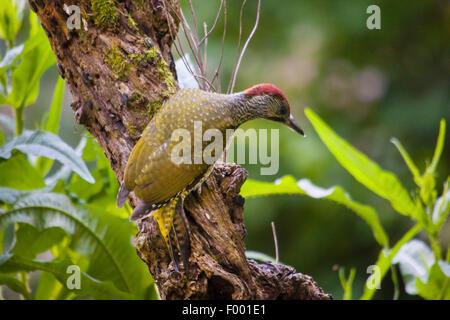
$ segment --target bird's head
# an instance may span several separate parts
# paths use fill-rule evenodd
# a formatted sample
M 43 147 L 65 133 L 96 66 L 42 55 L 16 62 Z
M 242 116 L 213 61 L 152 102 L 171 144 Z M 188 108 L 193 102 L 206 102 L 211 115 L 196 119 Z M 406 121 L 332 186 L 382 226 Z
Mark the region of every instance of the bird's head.
M 290 105 L 284 93 L 279 88 L 272 84 L 264 83 L 263 84 L 259 84 L 247 89 L 243 92 L 249 105 L 255 106 L 259 117 L 282 123 L 304 136 L 305 135 L 301 127 L 297 124 L 290 111 Z

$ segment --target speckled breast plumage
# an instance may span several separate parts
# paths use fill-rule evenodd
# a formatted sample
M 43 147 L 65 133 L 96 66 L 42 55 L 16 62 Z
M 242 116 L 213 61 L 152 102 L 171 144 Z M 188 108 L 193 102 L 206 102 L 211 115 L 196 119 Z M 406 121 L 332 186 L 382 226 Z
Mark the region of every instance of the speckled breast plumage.
M 131 153 L 125 172 L 124 185 L 128 190 L 133 190 L 136 196 L 146 203 L 153 204 L 164 203 L 177 195 L 188 187 L 194 187 L 198 178 L 206 175 L 211 165 L 203 162 L 194 164 L 195 153 L 191 154 L 191 163 L 181 163 L 177 164 L 171 160 L 172 149 L 179 141 L 172 141 L 172 133 L 178 129 L 186 129 L 192 138 L 194 137 L 194 124 L 201 122 L 203 131 L 214 128 L 222 131 L 225 137 L 225 129 L 234 126 L 233 118 L 228 113 L 233 100 L 233 95 L 226 95 L 207 92 L 195 89 L 181 89 L 163 105 L 161 109 L 148 125 Z M 191 139 L 191 145 L 193 150 L 194 139 Z M 209 142 L 203 142 L 202 148 Z

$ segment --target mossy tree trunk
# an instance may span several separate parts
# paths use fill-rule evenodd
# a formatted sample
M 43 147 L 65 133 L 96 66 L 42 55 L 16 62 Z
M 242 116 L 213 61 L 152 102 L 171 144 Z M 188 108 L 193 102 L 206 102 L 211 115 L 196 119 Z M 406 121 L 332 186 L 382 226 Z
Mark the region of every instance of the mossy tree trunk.
M 110 162 L 112 168 L 121 182 L 128 157 L 141 132 L 165 99 L 177 90 L 176 77 L 173 58 L 170 50 L 179 25 L 179 6 L 177 0 L 73 0 L 69 5 L 78 5 L 83 19 L 80 29 L 69 29 L 67 23 L 70 12 L 65 12 L 64 0 L 29 0 L 30 6 L 38 15 L 56 55 L 59 73 L 66 80 L 73 97 L 72 107 L 76 118 L 99 142 Z M 185 203 L 191 230 L 192 254 L 190 260 L 190 272 L 188 276 L 174 270 L 165 246 L 154 219 L 146 219 L 139 223 L 139 233 L 136 239 L 137 253 L 147 265 L 158 287 L 161 297 L 167 299 L 330 299 L 309 277 L 296 272 L 292 267 L 268 263 L 260 264 L 246 259 L 243 240 L 246 234 L 242 213 L 244 200 L 239 194 L 240 187 L 247 177 L 245 170 L 236 165 L 218 165 L 203 187 L 200 195 L 196 191 L 188 197 Z

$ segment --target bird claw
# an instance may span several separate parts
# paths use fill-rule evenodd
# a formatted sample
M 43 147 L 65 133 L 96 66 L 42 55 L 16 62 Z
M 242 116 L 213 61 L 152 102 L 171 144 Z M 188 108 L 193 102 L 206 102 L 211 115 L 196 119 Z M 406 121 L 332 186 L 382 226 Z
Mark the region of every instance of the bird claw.
M 152 214 L 152 210 L 154 209 L 152 204 L 148 204 L 143 202 L 139 202 L 136 206 L 131 216 L 130 217 L 130 221 L 135 221 L 140 220 L 147 217 Z

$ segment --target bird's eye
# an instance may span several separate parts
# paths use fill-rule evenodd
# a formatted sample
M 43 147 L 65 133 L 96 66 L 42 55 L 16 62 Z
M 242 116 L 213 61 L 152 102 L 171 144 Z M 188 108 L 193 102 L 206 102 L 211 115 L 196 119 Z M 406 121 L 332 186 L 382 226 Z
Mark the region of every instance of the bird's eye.
M 286 106 L 283 105 L 281 106 L 279 111 L 281 115 L 286 115 L 288 111 Z

